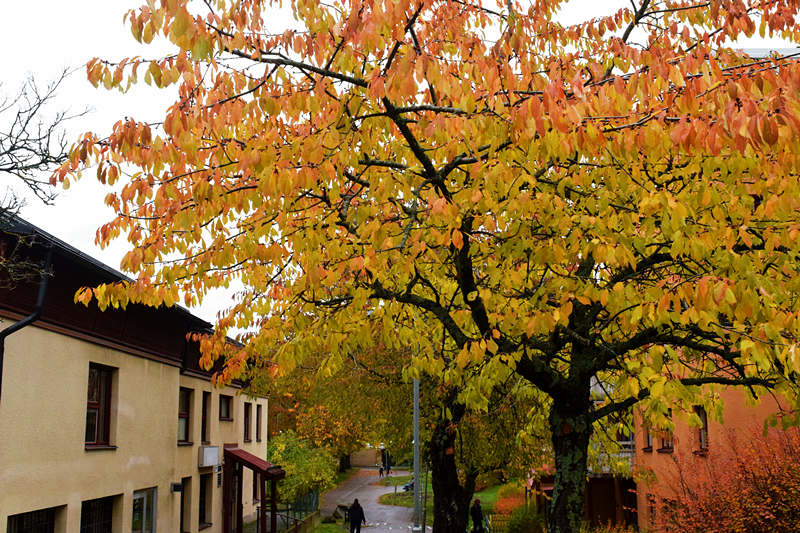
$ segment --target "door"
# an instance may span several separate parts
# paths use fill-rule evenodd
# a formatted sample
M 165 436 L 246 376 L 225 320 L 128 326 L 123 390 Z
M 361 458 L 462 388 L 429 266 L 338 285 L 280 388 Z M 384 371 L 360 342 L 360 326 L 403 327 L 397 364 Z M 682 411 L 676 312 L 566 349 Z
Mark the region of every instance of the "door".
M 134 492 L 133 499 L 132 533 L 156 533 L 156 516 L 157 488 L 151 488 Z

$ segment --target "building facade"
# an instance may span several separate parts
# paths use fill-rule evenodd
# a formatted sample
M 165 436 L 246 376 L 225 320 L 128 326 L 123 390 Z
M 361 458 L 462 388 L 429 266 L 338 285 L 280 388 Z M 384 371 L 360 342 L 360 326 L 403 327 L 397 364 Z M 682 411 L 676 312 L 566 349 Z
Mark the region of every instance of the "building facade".
M 225 447 L 235 447 L 248 456 L 267 459 L 267 399 L 241 395 L 241 383 L 217 390 L 209 383 L 212 372 L 199 368 L 199 345 L 187 335 L 210 331 L 210 325 L 180 308 L 150 308 L 138 306 L 101 311 L 94 305 L 74 304 L 74 294 L 80 287 L 118 280 L 122 275 L 30 225 L 20 223 L 17 229 L 36 240 L 28 255 L 44 262 L 51 253 L 51 275 L 44 290 L 39 282 L 21 282 L 12 288 L 0 290 L 0 329 L 5 330 L 36 313 L 38 294 L 45 293 L 40 318 L 5 337 L 0 368 L 0 533 L 194 533 L 205 529 L 210 533 L 224 533 L 223 515 L 223 476 L 222 465 Z M 246 468 L 238 482 L 243 495 L 240 513 L 253 518 L 262 497 L 262 486 Z M 13 245 L 14 237 L 3 233 L 4 251 Z
M 747 405 L 744 392 L 739 389 L 720 389 L 718 396 L 724 405 L 723 422 L 715 421 L 703 408 L 696 406 L 686 413 L 670 413 L 675 417 L 673 433 L 650 429 L 636 412 L 634 418 L 636 430 L 636 467 L 642 479 L 636 484 L 636 495 L 639 527 L 644 530 L 655 530 L 657 526 L 655 489 L 657 485 L 669 484 L 676 471 L 675 457 L 680 455 L 680 460 L 698 470 L 706 470 L 706 462 L 717 454 L 725 453 L 730 450 L 731 437 L 747 439 L 751 432 L 761 433 L 768 417 L 780 411 L 782 407 L 776 397 L 770 396 L 764 397 L 758 406 Z M 688 417 L 693 414 L 697 415 L 701 422 L 699 427 L 688 424 Z

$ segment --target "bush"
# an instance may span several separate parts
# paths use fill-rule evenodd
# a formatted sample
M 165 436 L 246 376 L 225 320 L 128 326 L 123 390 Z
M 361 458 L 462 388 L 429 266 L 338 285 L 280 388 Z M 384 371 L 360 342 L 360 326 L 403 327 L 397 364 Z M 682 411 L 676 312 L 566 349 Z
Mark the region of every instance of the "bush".
M 523 487 L 516 483 L 509 483 L 504 485 L 499 489 L 497 494 L 498 498 L 502 498 L 512 496 L 520 496 L 524 497 L 525 492 Z
M 515 510 L 522 506 L 525 506 L 525 498 L 524 494 L 513 494 L 500 498 L 498 498 L 493 509 L 494 513 L 505 515 L 512 515 Z
M 800 464 L 796 461 L 800 454 L 800 433 L 796 428 L 788 431 L 771 430 L 766 436 L 756 434 L 740 439 L 729 433 L 729 449 L 712 450 L 707 458 L 675 457 L 677 473 L 659 484 L 659 489 L 652 492 L 659 502 L 656 515 L 659 528 L 690 533 L 786 533 L 800 531 Z
M 297 498 L 315 490 L 323 491 L 333 488 L 338 466 L 338 460 L 327 450 L 323 448 L 317 448 L 305 440 L 299 439 L 293 431 L 287 431 L 271 439 L 268 450 L 268 461 L 274 464 L 282 466 L 286 473 L 286 478 L 278 482 L 278 493 L 280 502 L 292 502 Z
M 542 516 L 536 513 L 533 506 L 523 505 L 514 510 L 508 523 L 506 533 L 544 533 L 544 520 Z

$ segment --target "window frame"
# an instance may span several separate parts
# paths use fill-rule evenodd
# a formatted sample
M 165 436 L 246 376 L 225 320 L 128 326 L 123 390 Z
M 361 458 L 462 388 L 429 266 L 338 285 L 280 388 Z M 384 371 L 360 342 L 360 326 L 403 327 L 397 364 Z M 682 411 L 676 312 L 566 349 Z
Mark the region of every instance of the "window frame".
M 57 517 L 57 507 L 51 507 L 8 516 L 7 521 L 7 533 L 55 533 L 55 529 Z
M 208 422 L 208 411 L 210 407 L 211 393 L 207 391 L 203 391 L 202 405 L 201 430 L 201 443 L 206 444 L 210 443 L 209 431 Z
M 207 474 L 201 474 L 200 478 L 198 500 L 198 529 L 202 530 L 212 526 L 212 523 L 204 521 L 211 516 L 209 516 L 209 489 L 208 485 L 211 483 L 212 475 L 214 474 L 209 473 Z
M 83 501 L 81 505 L 81 512 L 79 533 L 111 533 L 114 531 L 113 526 L 114 505 L 113 496 L 106 497 Z M 92 508 L 87 511 L 87 507 L 94 507 Z M 107 529 L 102 528 L 105 525 Z
M 694 409 L 695 413 L 701 419 L 701 425 L 698 429 L 698 449 L 693 453 L 703 455 L 708 453 L 709 437 L 709 428 L 707 412 L 703 406 L 695 406 Z
M 661 435 L 661 447 L 656 451 L 660 453 L 672 453 L 674 450 L 674 437 L 673 432 L 668 430 L 664 430 Z M 672 419 L 672 409 L 668 409 L 668 413 L 667 415 L 669 419 Z
M 651 429 L 649 426 L 645 426 L 644 430 L 645 434 L 645 445 L 642 449 L 643 452 L 653 452 L 653 437 Z
M 261 443 L 262 437 L 262 417 L 263 419 L 262 405 L 257 403 L 256 408 L 256 441 Z
M 88 449 L 97 448 L 101 449 L 114 448 L 111 444 L 111 416 L 113 392 L 113 382 L 114 368 L 90 362 L 87 380 L 86 425 L 84 446 Z M 98 378 L 97 387 L 97 400 L 92 400 L 90 396 L 93 371 L 97 373 Z M 94 437 L 91 441 L 87 438 L 90 424 L 90 410 L 96 410 L 96 416 L 94 426 Z
M 190 445 L 194 443 L 190 440 L 191 435 L 191 413 L 192 389 L 180 387 L 179 392 L 178 419 L 178 430 L 177 441 L 179 445 Z M 181 436 L 181 420 L 185 420 L 184 431 L 185 429 L 185 434 Z M 184 401 L 185 397 L 185 406 L 183 405 Z
M 251 416 L 252 410 L 252 404 L 249 402 L 244 402 L 243 427 L 243 438 L 244 442 L 251 442 L 252 440 Z
M 219 420 L 224 421 L 233 421 L 233 402 L 231 396 L 219 394 Z M 223 415 L 223 405 L 227 405 L 227 415 Z

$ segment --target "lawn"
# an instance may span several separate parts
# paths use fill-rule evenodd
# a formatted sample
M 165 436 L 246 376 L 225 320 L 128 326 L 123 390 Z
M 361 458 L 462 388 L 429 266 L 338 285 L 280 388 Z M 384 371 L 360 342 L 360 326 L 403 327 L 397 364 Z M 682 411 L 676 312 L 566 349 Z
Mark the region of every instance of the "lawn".
M 389 493 L 382 495 L 379 499 L 380 504 L 408 507 L 413 507 L 414 503 L 414 495 L 413 491 L 405 492 L 398 488 L 398 493 Z M 427 498 L 428 515 L 432 515 L 433 503 L 433 493 L 430 487 L 429 488 Z M 420 496 L 421 500 L 425 492 L 422 492 Z
M 313 530 L 309 533 L 341 533 L 342 531 L 346 531 L 345 524 L 334 523 L 336 524 L 322 524 Z
M 354 467 L 348 469 L 344 472 L 337 472 L 334 482 L 337 487 L 339 485 L 357 473 L 361 469 Z
M 497 496 L 499 491 L 503 484 L 499 484 L 487 488 L 480 492 L 476 492 L 473 497 L 473 501 L 478 498 L 481 502 L 481 507 L 485 515 L 492 513 L 495 504 L 498 498 Z

